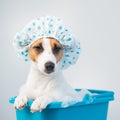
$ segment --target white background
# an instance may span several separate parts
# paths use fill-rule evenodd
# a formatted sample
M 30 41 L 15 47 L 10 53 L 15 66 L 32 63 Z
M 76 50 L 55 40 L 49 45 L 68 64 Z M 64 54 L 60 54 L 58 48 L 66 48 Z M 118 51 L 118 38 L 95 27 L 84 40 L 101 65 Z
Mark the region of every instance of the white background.
M 81 43 L 81 54 L 79 59 L 76 65 L 70 68 L 64 72 L 66 78 L 71 85 L 76 88 L 85 88 L 105 90 L 110 90 L 115 92 L 115 101 L 110 103 L 109 107 L 108 120 L 120 120 L 120 1 L 118 0 L 58 0 L 13 0 L 0 0 L 0 120 L 15 120 L 15 112 L 11 105 L 8 102 L 9 98 L 13 96 L 18 94 L 18 90 L 21 85 L 25 82 L 29 69 L 29 63 L 26 63 L 18 59 L 16 55 L 11 42 L 16 32 L 21 30 L 24 26 L 26 24 L 31 20 L 37 17 L 45 15 L 52 15 L 57 16 L 63 19 L 63 20 L 80 41 Z

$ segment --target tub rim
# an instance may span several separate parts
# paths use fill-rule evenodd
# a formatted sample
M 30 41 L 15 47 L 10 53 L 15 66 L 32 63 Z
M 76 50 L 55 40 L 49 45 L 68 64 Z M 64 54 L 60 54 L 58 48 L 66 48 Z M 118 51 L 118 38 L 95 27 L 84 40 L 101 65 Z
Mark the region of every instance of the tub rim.
M 85 105 L 93 104 L 107 102 L 114 100 L 114 92 L 113 91 L 103 90 L 96 90 L 88 89 L 89 91 L 93 93 L 97 93 L 97 95 L 93 95 L 94 101 L 91 103 L 86 102 L 87 100 L 88 99 L 81 101 L 83 102 L 79 102 L 74 104 L 68 107 L 75 107 Z M 62 106 L 62 102 L 53 102 L 49 104 L 46 108 L 47 109 L 56 109 L 59 108 L 57 109 L 64 108 Z M 9 103 L 14 104 L 16 97 L 15 95 L 14 97 L 12 97 L 9 99 Z M 28 100 L 27 105 L 29 108 L 33 102 L 33 100 Z M 76 91 L 80 91 L 82 89 L 75 89 Z

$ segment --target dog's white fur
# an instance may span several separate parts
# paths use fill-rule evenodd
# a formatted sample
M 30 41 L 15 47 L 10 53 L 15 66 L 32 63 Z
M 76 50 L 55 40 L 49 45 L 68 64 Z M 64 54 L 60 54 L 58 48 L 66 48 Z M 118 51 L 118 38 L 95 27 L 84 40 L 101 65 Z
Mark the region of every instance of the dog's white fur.
M 35 101 L 32 103 L 31 110 L 33 112 L 38 111 L 42 111 L 50 102 L 57 101 L 67 101 L 72 99 L 73 98 L 78 97 L 78 93 L 68 84 L 67 83 L 64 78 L 61 70 L 60 69 L 60 62 L 57 63 L 56 60 L 55 56 L 53 55 L 49 40 L 48 38 L 44 38 L 43 43 L 44 50 L 43 52 L 38 58 L 37 62 L 31 62 L 31 67 L 30 72 L 28 76 L 27 82 L 21 87 L 19 94 L 15 101 L 14 106 L 15 108 L 20 109 L 27 104 L 28 99 L 32 99 Z M 47 61 L 52 61 L 55 65 L 55 70 L 53 73 L 49 74 L 45 73 L 44 70 L 45 69 L 44 66 Z M 81 97 L 81 101 L 83 98 L 84 97 Z

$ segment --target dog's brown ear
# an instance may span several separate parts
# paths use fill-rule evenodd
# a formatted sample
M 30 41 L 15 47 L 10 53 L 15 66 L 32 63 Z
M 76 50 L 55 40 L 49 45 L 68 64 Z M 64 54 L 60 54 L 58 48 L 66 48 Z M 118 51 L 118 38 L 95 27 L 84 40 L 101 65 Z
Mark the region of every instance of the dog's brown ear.
M 38 57 L 38 55 L 40 55 L 44 50 L 44 49 L 42 45 L 42 43 L 43 39 L 41 39 L 43 38 L 39 39 L 33 43 L 30 47 L 29 52 L 29 56 L 32 61 L 36 62 Z

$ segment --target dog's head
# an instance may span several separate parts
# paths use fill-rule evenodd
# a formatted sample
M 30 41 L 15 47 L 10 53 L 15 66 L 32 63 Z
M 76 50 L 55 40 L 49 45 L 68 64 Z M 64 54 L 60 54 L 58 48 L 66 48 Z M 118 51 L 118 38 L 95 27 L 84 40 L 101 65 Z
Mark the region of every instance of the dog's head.
M 55 72 L 56 72 L 59 67 L 60 62 L 62 58 L 63 52 L 63 48 L 59 41 L 58 42 L 55 38 L 51 38 L 49 37 L 47 38 L 43 38 L 39 39 L 33 43 L 30 47 L 29 52 L 29 56 L 32 61 L 36 63 L 37 66 L 41 73 L 42 72 L 44 74 L 51 74 Z

